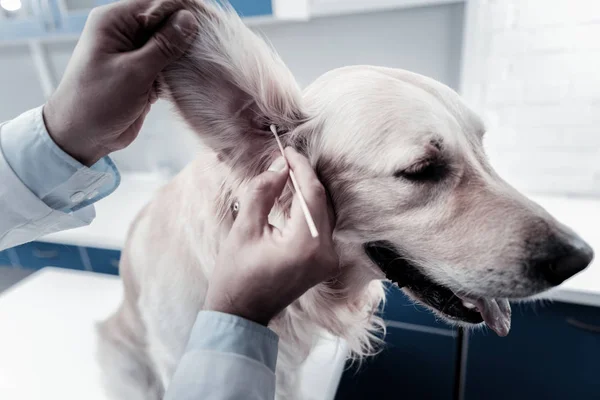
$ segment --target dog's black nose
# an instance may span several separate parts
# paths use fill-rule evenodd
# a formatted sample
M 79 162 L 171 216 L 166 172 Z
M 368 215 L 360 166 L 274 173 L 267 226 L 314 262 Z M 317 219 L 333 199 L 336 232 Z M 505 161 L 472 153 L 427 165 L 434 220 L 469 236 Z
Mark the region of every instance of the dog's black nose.
M 581 239 L 577 238 L 567 245 L 563 245 L 559 255 L 544 261 L 540 266 L 547 281 L 553 285 L 557 285 L 581 271 L 587 267 L 593 259 L 594 255 L 593 249 Z

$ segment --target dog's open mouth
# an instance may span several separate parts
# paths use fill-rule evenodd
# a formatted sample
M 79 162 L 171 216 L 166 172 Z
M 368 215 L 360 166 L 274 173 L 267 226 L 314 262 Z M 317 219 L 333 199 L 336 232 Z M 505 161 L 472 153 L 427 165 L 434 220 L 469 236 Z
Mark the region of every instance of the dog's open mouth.
M 395 250 L 393 245 L 386 241 L 367 242 L 364 246 L 365 251 L 372 261 L 385 273 L 387 278 L 402 288 L 406 289 L 421 302 L 436 310 L 443 316 L 451 320 L 475 324 L 483 322 L 500 336 L 505 336 L 510 332 L 511 318 L 511 308 L 507 299 L 498 299 L 476 298 L 454 292 L 447 287 L 437 283 L 425 275 L 412 263 Z

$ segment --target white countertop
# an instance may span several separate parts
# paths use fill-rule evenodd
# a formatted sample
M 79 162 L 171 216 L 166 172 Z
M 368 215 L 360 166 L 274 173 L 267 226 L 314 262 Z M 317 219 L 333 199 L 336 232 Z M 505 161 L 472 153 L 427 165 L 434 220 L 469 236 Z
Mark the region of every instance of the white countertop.
M 48 399 L 66 399 L 107 400 L 100 386 L 100 369 L 94 359 L 95 343 L 94 323 L 107 317 L 119 304 L 122 289 L 119 277 L 87 273 L 79 273 L 68 270 L 43 269 L 20 282 L 0 295 L 0 398 L 17 400 Z
M 97 217 L 90 226 L 53 234 L 40 239 L 45 241 L 93 247 L 122 249 L 129 225 L 141 209 L 152 197 L 155 192 L 167 182 L 154 175 L 140 175 L 132 176 L 124 175 L 120 187 L 111 195 L 96 204 Z M 574 303 L 600 306 L 600 200 L 577 198 L 553 197 L 532 195 L 531 198 L 540 204 L 559 220 L 569 226 L 581 235 L 596 251 L 597 255 L 591 266 L 552 291 L 541 296 Z
M 81 400 L 109 400 L 102 390 L 100 369 L 95 360 L 96 339 L 95 324 L 110 315 L 119 304 L 123 292 L 120 278 L 91 272 L 51 268 L 45 268 L 27 278 L 0 295 L 0 399 L 23 400 L 42 399 Z M 311 354 L 302 371 L 302 390 L 307 400 L 333 400 L 344 366 L 347 350 L 344 344 L 332 339 L 324 339 Z

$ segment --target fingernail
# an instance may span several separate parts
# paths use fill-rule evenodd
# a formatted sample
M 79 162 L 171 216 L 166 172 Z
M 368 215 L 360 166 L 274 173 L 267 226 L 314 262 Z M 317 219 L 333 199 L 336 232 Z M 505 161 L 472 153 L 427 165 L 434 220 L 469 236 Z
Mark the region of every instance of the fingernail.
M 282 156 L 279 156 L 278 158 L 273 161 L 268 170 L 274 172 L 278 172 L 282 171 L 286 168 L 287 164 L 285 160 Z
M 182 35 L 182 36 L 186 37 L 190 36 L 196 32 L 197 25 L 196 20 L 191 12 L 187 10 L 181 10 L 175 17 L 174 22 L 174 28 L 178 30 Z
M 148 25 L 149 20 L 150 18 L 148 14 L 146 13 L 141 13 L 143 14 L 139 14 L 138 17 L 139 22 L 144 26 Z

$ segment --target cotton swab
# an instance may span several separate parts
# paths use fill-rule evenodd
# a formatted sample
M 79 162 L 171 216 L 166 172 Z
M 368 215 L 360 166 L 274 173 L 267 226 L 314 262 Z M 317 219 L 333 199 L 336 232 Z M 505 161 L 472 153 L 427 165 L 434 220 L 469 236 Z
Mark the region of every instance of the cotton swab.
M 294 189 L 298 197 L 299 202 L 310 232 L 313 238 L 318 238 L 318 232 L 315 224 L 311 214 L 309 210 L 304 197 L 301 192 L 294 173 L 290 167 L 289 171 L 289 175 Z M 276 125 L 270 125 L 270 129 L 274 135 L 280 151 L 285 161 L 289 164 L 285 155 L 284 149 L 278 135 Z

